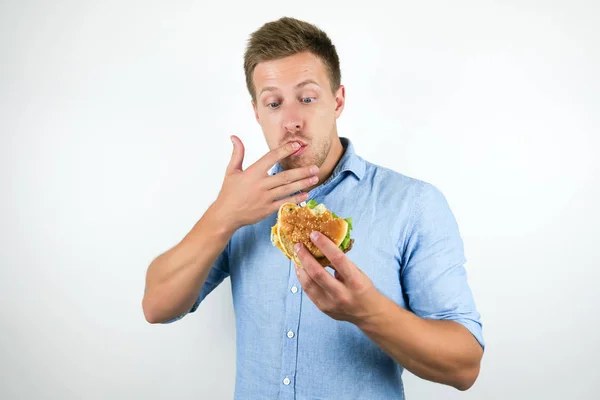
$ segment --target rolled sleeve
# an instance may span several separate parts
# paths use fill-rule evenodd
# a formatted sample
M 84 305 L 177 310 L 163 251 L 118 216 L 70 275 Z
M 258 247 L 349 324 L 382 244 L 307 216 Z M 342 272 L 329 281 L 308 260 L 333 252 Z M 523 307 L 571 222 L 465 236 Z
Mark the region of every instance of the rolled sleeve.
M 407 236 L 401 271 L 401 279 L 406 295 L 409 308 L 417 315 L 427 319 L 452 320 L 461 324 L 470 331 L 483 348 L 485 348 L 481 319 L 468 283 L 466 270 L 464 266 L 466 261 L 463 243 L 456 220 L 445 197 L 440 190 L 428 183 L 419 181 L 418 194 L 413 211 L 411 227 Z

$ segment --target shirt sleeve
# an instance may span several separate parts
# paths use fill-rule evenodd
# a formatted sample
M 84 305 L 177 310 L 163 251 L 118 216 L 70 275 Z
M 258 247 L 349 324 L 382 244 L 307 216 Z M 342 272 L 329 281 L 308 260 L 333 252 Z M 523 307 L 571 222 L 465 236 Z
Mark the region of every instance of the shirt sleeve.
M 416 315 L 427 319 L 452 320 L 461 324 L 470 331 L 483 348 L 485 347 L 482 331 L 482 325 L 471 290 L 468 284 L 466 270 L 464 266 L 466 261 L 462 240 L 457 223 L 446 199 L 439 189 L 428 183 L 419 181 L 416 200 L 412 214 L 412 219 L 406 240 L 401 271 L 401 279 L 405 292 L 409 307 Z
M 188 313 L 192 313 L 196 311 L 202 301 L 229 276 L 229 254 L 228 256 L 229 245 L 228 244 L 219 255 L 215 261 L 199 294 L 195 302 L 187 313 L 185 313 L 165 322 L 166 324 L 174 322 L 179 320 L 186 316 Z

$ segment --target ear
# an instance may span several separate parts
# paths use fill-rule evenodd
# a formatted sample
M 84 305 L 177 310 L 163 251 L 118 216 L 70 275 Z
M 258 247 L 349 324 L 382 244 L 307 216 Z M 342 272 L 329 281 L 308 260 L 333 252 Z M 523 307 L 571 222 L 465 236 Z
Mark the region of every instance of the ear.
M 336 119 L 339 118 L 344 108 L 345 104 L 345 87 L 342 85 L 340 85 L 335 94 L 335 111 Z

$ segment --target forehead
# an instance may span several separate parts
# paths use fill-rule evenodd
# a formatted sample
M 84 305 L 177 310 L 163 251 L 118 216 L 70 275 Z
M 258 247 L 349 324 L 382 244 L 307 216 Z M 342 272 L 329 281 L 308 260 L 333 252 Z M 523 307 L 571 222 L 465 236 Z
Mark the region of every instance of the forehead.
M 304 52 L 280 59 L 262 62 L 257 65 L 253 73 L 253 77 L 255 88 L 258 95 L 263 87 L 276 87 L 282 90 L 292 88 L 298 83 L 309 79 L 313 80 L 323 87 L 328 86 L 328 78 L 325 66 L 321 60 L 316 56 L 308 52 Z

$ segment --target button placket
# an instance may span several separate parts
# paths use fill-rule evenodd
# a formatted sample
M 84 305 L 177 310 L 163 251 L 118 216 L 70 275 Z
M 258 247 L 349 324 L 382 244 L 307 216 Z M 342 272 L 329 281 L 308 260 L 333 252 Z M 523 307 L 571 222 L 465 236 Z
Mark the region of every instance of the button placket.
M 301 289 L 298 281 L 293 262 L 291 259 L 289 265 L 290 271 L 285 298 L 285 317 L 283 323 L 281 370 L 281 391 L 282 398 L 293 398 L 295 388 L 294 381 L 296 373 L 296 367 L 298 351 L 298 341 L 296 338 L 298 331 L 301 312 L 302 300 L 302 296 L 298 295 Z

